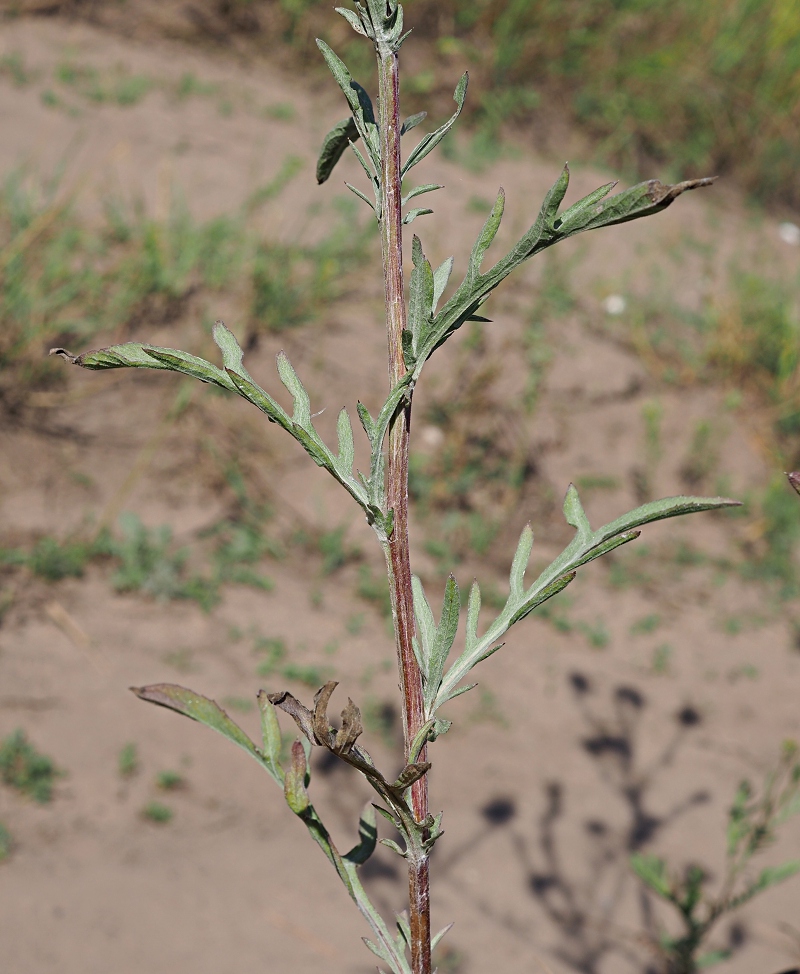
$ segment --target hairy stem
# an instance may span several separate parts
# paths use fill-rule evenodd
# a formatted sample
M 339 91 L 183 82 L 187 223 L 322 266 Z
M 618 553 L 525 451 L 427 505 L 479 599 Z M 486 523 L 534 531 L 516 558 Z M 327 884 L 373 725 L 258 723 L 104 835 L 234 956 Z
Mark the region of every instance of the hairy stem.
M 387 506 L 394 511 L 393 533 L 386 546 L 386 557 L 391 596 L 403 705 L 403 721 L 406 758 L 413 738 L 425 721 L 422 678 L 413 650 L 414 621 L 408 534 L 408 462 L 411 407 L 409 402 L 395 417 L 389 430 L 387 476 Z M 382 205 L 380 222 L 386 305 L 390 387 L 394 387 L 406 372 L 402 351 L 402 333 L 406 326 L 406 310 L 403 287 L 400 152 L 399 85 L 397 54 L 379 44 L 378 54 Z M 412 974 L 431 974 L 429 873 L 427 853 L 409 853 L 409 891 Z M 411 807 L 418 822 L 428 815 L 427 778 L 423 777 L 413 785 Z M 418 760 L 425 760 L 424 750 Z

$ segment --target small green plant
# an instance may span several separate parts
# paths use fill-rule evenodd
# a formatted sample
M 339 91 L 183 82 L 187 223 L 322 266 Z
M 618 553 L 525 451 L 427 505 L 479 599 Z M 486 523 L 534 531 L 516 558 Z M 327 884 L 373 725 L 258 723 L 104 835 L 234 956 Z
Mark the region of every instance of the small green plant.
M 61 774 L 50 757 L 38 752 L 30 742 L 22 729 L 18 729 L 0 743 L 0 776 L 4 782 L 41 804 L 47 803 L 51 800 L 54 781 Z
M 705 890 L 708 880 L 706 872 L 696 864 L 689 865 L 682 873 L 671 872 L 663 859 L 651 854 L 635 854 L 631 861 L 632 868 L 646 886 L 673 909 L 681 929 L 677 934 L 664 932 L 653 945 L 662 957 L 666 974 L 692 974 L 729 956 L 729 951 L 722 949 L 705 950 L 705 945 L 713 929 L 723 917 L 736 910 L 760 893 L 800 872 L 800 860 L 792 860 L 777 866 L 766 867 L 753 876 L 750 872 L 751 860 L 773 843 L 778 828 L 791 816 L 800 812 L 800 751 L 794 742 L 785 742 L 778 765 L 767 777 L 760 795 L 756 794 L 748 781 L 742 781 L 728 815 L 725 873 L 717 892 L 711 895 Z
M 120 751 L 118 757 L 118 770 L 120 775 L 124 778 L 129 778 L 135 775 L 139 769 L 139 762 L 138 749 L 135 743 L 127 742 Z
M 7 827 L 0 821 L 0 862 L 4 861 L 10 855 L 13 845 L 13 839 Z
M 574 485 L 567 487 L 562 513 L 574 535 L 563 551 L 532 580 L 525 578 L 533 546 L 532 527 L 524 525 L 510 567 L 508 593 L 485 607 L 477 580 L 463 600 L 454 574 L 447 575 L 438 619 L 421 578 L 412 574 L 409 543 L 409 441 L 414 393 L 429 359 L 464 325 L 482 330 L 490 323 L 481 312 L 493 292 L 524 263 L 576 234 L 657 214 L 685 192 L 713 182 L 700 178 L 668 186 L 654 179 L 612 195 L 612 181 L 564 208 L 571 173 L 565 164 L 524 233 L 505 254 L 486 260 L 503 218 L 506 196 L 501 188 L 468 257 L 463 274 L 452 285 L 453 257 L 431 265 L 418 235 L 412 239 L 408 300 L 404 289 L 403 228 L 433 211 L 417 199 L 442 188 L 434 182 L 415 185 L 409 173 L 448 135 L 465 105 L 468 77 L 465 73 L 454 90 L 455 113 L 403 153 L 400 140 L 426 121 L 424 112 L 401 118 L 398 51 L 405 38 L 402 9 L 396 0 L 370 0 L 338 11 L 360 37 L 371 43 L 377 60 L 377 106 L 327 43 L 317 44 L 346 100 L 349 114 L 325 137 L 317 166 L 317 183 L 325 183 L 344 151 L 353 151 L 366 177 L 361 187 L 347 185 L 373 214 L 381 245 L 390 384 L 386 400 L 374 414 L 360 400 L 355 404 L 369 458 L 361 472 L 355 471 L 354 431 L 347 407 L 338 412 L 335 449 L 317 431 L 310 396 L 284 351 L 277 356 L 277 375 L 294 403 L 289 413 L 246 371 L 241 343 L 220 320 L 212 331 L 223 366 L 180 350 L 132 341 L 75 356 L 64 349 L 52 350 L 74 365 L 89 369 L 142 368 L 183 373 L 245 399 L 285 432 L 344 489 L 366 520 L 385 559 L 386 580 L 378 581 L 364 564 L 359 593 L 387 609 L 396 639 L 404 765 L 398 774 L 381 772 L 360 740 L 364 727 L 360 709 L 349 699 L 335 728 L 329 718 L 329 704 L 337 684 L 330 680 L 317 690 L 310 707 L 285 690 L 258 692 L 263 738 L 257 745 L 212 699 L 180 686 L 165 683 L 136 688 L 136 696 L 207 724 L 246 751 L 282 789 L 288 805 L 318 845 L 373 932 L 367 946 L 393 974 L 431 974 L 431 954 L 449 928 L 433 935 L 430 923 L 429 853 L 442 834 L 442 813 L 434 814 L 428 804 L 431 745 L 451 727 L 452 700 L 474 688 L 473 669 L 500 649 L 507 631 L 564 589 L 585 565 L 638 538 L 643 526 L 662 519 L 735 505 L 728 498 L 676 497 L 648 502 L 600 527 L 592 528 Z M 379 798 L 360 815 L 357 843 L 348 852 L 340 852 L 310 797 L 311 754 L 314 749 L 328 752 L 363 776 Z M 346 266 L 335 250 L 311 272 L 310 282 L 300 295 L 283 259 L 256 254 L 252 315 L 266 298 L 276 313 L 269 326 L 275 332 L 296 322 L 303 309 L 302 296 L 318 286 L 339 287 Z M 373 854 L 378 838 L 376 811 L 395 831 L 379 840 L 402 859 L 408 872 L 409 910 L 389 919 L 381 914 L 362 884 L 358 868 Z M 130 541 L 137 548 L 130 567 L 138 579 L 151 579 L 161 563 L 173 566 L 159 584 L 177 586 L 181 567 L 169 553 L 167 536 L 148 539 L 139 532 Z M 321 681 L 321 674 L 284 659 L 285 645 L 266 647 L 264 676 Z M 502 706 L 484 690 L 472 719 L 507 721 Z M 293 719 L 299 733 L 286 756 L 277 713 Z M 505 114 L 514 113 L 525 101 L 518 91 L 503 104 Z M 481 470 L 468 470 L 459 490 L 465 495 Z M 486 536 L 471 531 L 470 543 L 475 552 L 485 548 Z M 451 654 L 463 614 L 466 623 L 457 655 Z M 334 537 L 330 547 L 335 562 L 342 547 Z M 441 557 L 448 557 L 450 539 L 444 534 Z M 456 382 L 451 399 L 457 399 L 465 384 Z M 565 300 L 563 286 L 550 299 Z M 245 325 L 249 344 L 258 337 Z
M 173 810 L 168 806 L 157 801 L 151 801 L 146 804 L 142 810 L 142 817 L 149 821 L 158 824 L 165 824 L 171 821 L 173 817 Z
M 166 791 L 171 791 L 180 789 L 185 786 L 185 780 L 181 774 L 173 770 L 165 770 L 158 773 L 156 780 L 157 787 Z

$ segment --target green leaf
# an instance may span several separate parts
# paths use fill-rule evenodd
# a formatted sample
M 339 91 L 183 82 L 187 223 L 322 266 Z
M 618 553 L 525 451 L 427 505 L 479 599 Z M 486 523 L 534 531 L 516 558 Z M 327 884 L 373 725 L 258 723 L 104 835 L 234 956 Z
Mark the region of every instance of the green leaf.
M 565 196 L 569 183 L 570 174 L 568 164 L 565 163 L 561 173 L 553 186 L 546 195 L 542 205 L 541 215 L 544 226 L 549 232 L 553 230 L 559 208 Z
M 281 351 L 277 357 L 277 367 L 280 378 L 287 390 L 292 396 L 294 403 L 294 410 L 292 421 L 304 430 L 308 431 L 311 426 L 311 416 L 309 396 L 297 375 L 285 353 Z
M 569 227 L 562 227 L 562 238 L 584 231 L 623 223 L 659 212 L 665 209 L 681 194 L 694 189 L 712 185 L 716 177 L 689 180 L 674 185 L 664 184 L 658 180 L 649 180 L 638 184 L 610 198 L 584 209 L 579 217 L 571 219 Z
M 223 365 L 227 373 L 233 372 L 246 378 L 250 378 L 249 374 L 244 368 L 242 363 L 243 357 L 243 352 L 233 333 L 227 327 L 222 320 L 217 320 L 213 327 L 213 338 L 223 355 Z
M 640 879 L 655 892 L 663 898 L 671 901 L 673 897 L 671 884 L 668 876 L 665 862 L 655 855 L 635 853 L 631 856 L 630 863 L 633 870 Z
M 345 859 L 356 864 L 362 864 L 368 860 L 374 852 L 377 841 L 377 829 L 375 809 L 371 803 L 367 803 L 359 819 L 359 843 L 344 856 Z
M 466 650 L 468 651 L 474 647 L 478 640 L 477 631 L 478 622 L 481 606 L 481 595 L 479 586 L 477 580 L 474 580 L 470 590 L 467 609 L 466 632 Z
M 230 391 L 238 391 L 227 373 L 203 359 L 177 349 L 163 348 L 141 343 L 125 343 L 90 351 L 75 356 L 64 348 L 50 349 L 50 355 L 59 355 L 71 364 L 91 370 L 99 370 L 121 368 L 142 368 L 166 370 L 182 373 L 219 386 Z
M 606 197 L 611 190 L 619 183 L 615 180 L 606 184 L 591 192 L 568 208 L 559 219 L 555 220 L 555 229 L 566 231 L 575 223 L 581 214 L 591 206 Z
M 359 189 L 348 182 L 345 181 L 345 186 L 358 197 L 369 205 L 372 210 L 377 214 L 376 204 L 372 201 Z
M 402 222 L 405 225 L 409 225 L 419 216 L 432 214 L 434 211 L 429 208 L 415 208 L 408 211 L 403 217 Z
M 450 119 L 432 133 L 425 136 L 410 154 L 401 170 L 401 176 L 405 175 L 410 169 L 424 158 L 435 148 L 448 132 L 460 115 L 465 100 L 468 83 L 468 73 L 465 71 L 455 90 L 453 97 L 458 108 Z
M 759 891 L 764 890 L 780 883 L 800 872 L 800 860 L 793 860 L 778 866 L 764 868 L 759 875 L 756 884 Z
M 516 610 L 510 617 L 509 626 L 525 618 L 534 609 L 562 591 L 573 581 L 577 573 L 573 571 L 558 578 L 545 587 L 540 589 L 520 606 Z M 476 661 L 476 663 L 487 657 L 481 656 Z
M 375 36 L 370 33 L 356 13 L 346 8 L 336 7 L 333 9 L 342 16 L 350 25 L 356 33 L 366 37 Z
M 269 700 L 267 694 L 264 690 L 260 690 L 257 697 L 261 715 L 262 736 L 263 744 L 263 755 L 273 776 L 281 784 L 284 776 L 279 762 L 282 745 L 281 733 L 275 709 Z
M 414 354 L 427 333 L 432 310 L 435 288 L 435 280 L 430 263 L 423 254 L 420 239 L 414 234 L 412 245 L 412 260 L 413 266 L 409 288 L 409 301 L 408 314 L 409 328 L 413 341 Z
M 358 400 L 357 405 L 357 411 L 363 427 L 371 443 L 374 440 L 376 428 L 375 422 L 366 406 Z
M 232 372 L 229 375 L 236 390 L 243 397 L 255 405 L 266 414 L 271 422 L 275 422 L 294 435 L 294 427 L 291 419 L 281 406 L 259 386 L 254 382 Z
M 341 89 L 351 109 L 356 127 L 367 148 L 376 172 L 380 172 L 380 151 L 378 133 L 371 101 L 363 88 L 353 80 L 347 67 L 324 41 L 317 39 L 316 43 Z
M 337 465 L 340 473 L 344 476 L 351 477 L 354 460 L 354 443 L 352 427 L 347 410 L 343 408 L 339 414 L 337 424 L 337 431 L 339 450 Z
M 470 282 L 478 278 L 482 261 L 485 253 L 493 241 L 496 235 L 503 217 L 505 201 L 505 193 L 501 186 L 491 212 L 484 225 L 473 247 L 470 258 L 466 281 Z
M 359 134 L 355 121 L 351 116 L 336 124 L 330 132 L 326 135 L 321 148 L 316 169 L 316 177 L 318 184 L 324 183 L 330 176 L 333 169 L 350 143 L 357 141 Z
M 427 112 L 423 111 L 406 117 L 401 126 L 401 135 L 403 135 L 410 131 L 422 122 L 427 116 Z M 435 188 L 443 188 L 438 186 Z
M 718 497 L 676 496 L 649 502 L 605 525 L 593 533 L 594 542 L 599 543 L 622 533 L 656 521 L 692 513 L 719 509 L 736 506 L 741 506 L 741 502 L 728 498 Z
M 264 757 L 253 742 L 216 702 L 189 689 L 176 685 L 163 683 L 139 687 L 130 687 L 131 691 L 139 698 L 182 714 L 215 730 L 239 746 L 264 766 Z
M 420 651 L 420 668 L 426 683 L 429 678 L 430 660 L 437 634 L 437 628 L 433 614 L 421 581 L 418 576 L 412 574 L 412 585 L 413 605 Z
M 434 318 L 426 342 L 418 349 L 414 371 L 414 382 L 418 380 L 427 359 L 441 345 L 466 321 L 470 319 L 505 278 L 524 262 L 545 249 L 575 233 L 646 216 L 664 209 L 684 191 L 712 184 L 713 179 L 692 180 L 672 186 L 665 185 L 654 179 L 608 199 L 602 199 L 609 187 L 603 187 L 568 210 L 560 222 L 557 218 L 558 207 L 562 201 L 568 180 L 568 169 L 564 168 L 546 197 L 535 222 L 506 255 L 483 274 L 478 271 L 482 254 L 492 234 L 493 221 L 491 217 L 478 238 L 463 282 Z M 587 203 L 594 194 L 600 202 Z M 563 222 L 569 214 L 569 223 Z
M 698 956 L 695 962 L 698 969 L 703 970 L 726 960 L 730 958 L 731 954 L 731 950 L 721 949 L 717 949 L 702 954 Z
M 564 515 L 566 520 L 569 525 L 575 528 L 581 541 L 585 541 L 591 534 L 590 524 L 582 506 L 577 490 L 573 484 L 569 484 L 566 494 L 563 509 Z
M 414 188 L 407 193 L 402 199 L 401 206 L 406 206 L 410 200 L 420 195 L 437 190 L 444 187 L 440 184 L 425 184 Z
M 426 713 L 432 706 L 441 683 L 446 661 L 456 636 L 460 612 L 460 598 L 459 589 L 455 578 L 451 573 L 446 583 L 441 614 L 429 656 L 428 673 L 425 690 Z
M 524 582 L 524 578 L 531 552 L 534 538 L 530 524 L 527 524 L 521 534 L 513 560 L 510 573 L 510 588 L 512 596 L 516 598 L 522 597 Z
M 451 256 L 440 265 L 434 272 L 434 287 L 432 305 L 432 313 L 435 313 L 436 307 L 447 285 L 453 269 L 454 261 L 454 257 Z
M 451 922 L 431 938 L 431 951 L 435 950 L 438 945 L 442 939 L 450 930 L 453 926 L 455 922 Z

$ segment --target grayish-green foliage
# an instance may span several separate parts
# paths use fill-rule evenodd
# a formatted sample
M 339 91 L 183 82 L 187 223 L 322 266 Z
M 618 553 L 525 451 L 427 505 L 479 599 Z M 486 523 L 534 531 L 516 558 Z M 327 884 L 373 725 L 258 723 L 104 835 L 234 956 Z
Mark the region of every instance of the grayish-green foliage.
M 429 772 L 424 748 L 449 728 L 451 722 L 438 716 L 438 708 L 475 685 L 464 682 L 476 665 L 498 650 L 506 632 L 535 608 L 565 588 L 583 565 L 638 537 L 642 526 L 664 518 L 727 507 L 737 502 L 723 498 L 675 497 L 646 504 L 593 531 L 574 487 L 568 487 L 563 514 L 576 533 L 569 546 L 528 586 L 524 580 L 534 538 L 529 525 L 523 531 L 511 565 L 509 591 L 504 607 L 483 633 L 479 633 L 481 592 L 475 581 L 468 599 L 463 650 L 448 669 L 447 663 L 458 634 L 461 605 L 458 584 L 451 574 L 446 583 L 438 622 L 418 577 L 412 582 L 416 635 L 412 646 L 422 678 L 424 722 L 407 745 L 407 760 L 400 775 L 385 777 L 358 741 L 363 729 L 359 708 L 349 699 L 337 731 L 329 722 L 327 708 L 336 684 L 330 681 L 317 692 L 311 709 L 287 692 L 259 693 L 262 728 L 260 747 L 210 698 L 167 683 L 133 689 L 140 698 L 169 708 L 209 726 L 249 753 L 283 789 L 287 804 L 317 842 L 371 928 L 373 938 L 365 943 L 394 974 L 409 974 L 410 919 L 399 913 L 394 933 L 365 894 L 356 870 L 371 856 L 377 844 L 376 810 L 394 826 L 403 842 L 380 840 L 412 865 L 421 865 L 442 833 L 441 814 L 415 817 L 411 803 L 411 787 Z M 87 369 L 144 368 L 182 373 L 242 396 L 295 439 L 317 465 L 328 471 L 362 509 L 385 551 L 389 552 L 394 530 L 394 511 L 389 507 L 386 477 L 386 440 L 395 418 L 410 407 L 413 391 L 428 358 L 467 320 L 487 321 L 477 313 L 497 286 L 524 262 L 572 235 L 648 216 L 667 208 L 682 192 L 711 183 L 706 178 L 669 186 L 652 179 L 610 197 L 614 182 L 603 186 L 559 213 L 570 181 L 566 164 L 527 231 L 507 254 L 483 272 L 483 261 L 500 227 L 506 198 L 502 189 L 473 246 L 462 281 L 440 308 L 455 265 L 451 257 L 434 270 L 414 236 L 408 300 L 408 326 L 401 338 L 407 372 L 392 389 L 375 417 L 360 401 L 355 406 L 369 444 L 369 472 L 354 471 L 354 434 L 347 409 L 338 413 L 336 450 L 329 448 L 315 428 L 309 395 L 285 353 L 278 354 L 277 372 L 293 403 L 291 416 L 244 368 L 242 351 L 233 333 L 220 321 L 212 332 L 222 358 L 221 367 L 184 351 L 131 342 L 73 355 L 64 349 L 52 350 L 73 364 Z M 319 49 L 346 99 L 350 115 L 335 125 L 323 142 L 316 173 L 319 184 L 326 181 L 346 148 L 351 147 L 369 180 L 373 199 L 356 187 L 350 187 L 382 220 L 387 188 L 381 185 L 381 134 L 370 97 L 341 59 L 321 40 Z M 347 854 L 340 854 L 309 797 L 310 753 L 314 746 L 327 749 L 362 775 L 380 799 L 360 816 L 357 844 Z M 402 9 L 395 0 L 370 0 L 338 11 L 358 34 L 373 41 L 380 63 L 390 62 L 405 38 Z M 466 72 L 454 89 L 455 114 L 421 139 L 399 165 L 403 176 L 433 151 L 458 120 L 467 94 Z M 282 760 L 282 741 L 275 708 L 287 713 L 300 729 L 288 761 Z M 639 872 L 663 895 L 671 888 L 663 871 L 642 859 Z M 406 190 L 401 205 L 443 187 L 431 182 Z M 400 134 L 410 132 L 426 118 L 423 112 L 405 120 Z M 404 224 L 432 211 L 428 208 L 407 209 Z M 776 879 L 764 873 L 759 889 Z

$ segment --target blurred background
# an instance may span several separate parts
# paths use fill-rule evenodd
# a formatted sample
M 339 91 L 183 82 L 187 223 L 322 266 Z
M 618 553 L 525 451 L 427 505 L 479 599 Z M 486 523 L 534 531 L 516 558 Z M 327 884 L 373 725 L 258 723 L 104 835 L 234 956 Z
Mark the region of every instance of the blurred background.
M 329 183 L 317 188 L 313 170 L 321 138 L 347 112 L 313 42 L 324 37 L 374 94 L 372 51 L 326 3 L 299 1 L 1 0 L 0 10 L 0 933 L 5 967 L 16 974 L 294 969 L 372 970 L 359 917 L 271 783 L 211 732 L 133 699 L 128 685 L 177 681 L 216 699 L 257 738 L 256 689 L 289 689 L 305 701 L 330 677 L 363 708 L 368 749 L 390 768 L 399 762 L 400 732 L 386 586 L 371 532 L 331 482 L 249 406 L 199 384 L 153 373 L 85 373 L 45 354 L 135 340 L 185 349 L 217 361 L 210 324 L 222 316 L 245 347 L 249 371 L 285 404 L 273 357 L 284 348 L 310 391 L 319 429 L 330 440 L 341 405 L 379 407 L 386 393 L 379 251 L 372 216 L 341 184 L 364 180 L 355 160 L 344 158 Z M 713 899 L 730 875 L 728 812 L 743 778 L 759 793 L 771 772 L 788 775 L 784 819 L 741 879 L 745 884 L 800 858 L 800 824 L 791 814 L 792 740 L 800 739 L 800 502 L 783 475 L 800 463 L 800 6 L 788 0 L 537 0 L 463 3 L 408 0 L 401 86 L 405 114 L 428 110 L 430 129 L 450 112 L 457 77 L 471 71 L 463 121 L 419 171 L 419 182 L 445 183 L 414 227 L 434 265 L 455 253 L 454 282 L 501 184 L 509 200 L 495 254 L 524 234 L 567 157 L 573 174 L 567 204 L 610 179 L 722 177 L 654 218 L 573 239 L 541 256 L 486 305 L 491 322 L 469 324 L 432 360 L 416 397 L 411 486 L 416 569 L 435 603 L 452 569 L 464 592 L 480 577 L 486 616 L 502 607 L 511 552 L 527 520 L 536 534 L 530 577 L 570 539 L 559 508 L 572 480 L 594 525 L 655 497 L 682 493 L 732 495 L 742 507 L 649 527 L 639 542 L 586 569 L 570 589 L 517 628 L 470 693 L 450 706 L 454 729 L 433 747 L 432 799 L 448 830 L 433 858 L 435 923 L 457 923 L 438 951 L 440 972 L 473 974 L 489 966 L 587 973 L 665 971 L 681 918 L 641 880 L 643 857 Z M 730 973 L 785 970 L 800 961 L 800 881 L 788 867 L 739 910 L 725 915 L 696 953 Z M 315 758 L 312 796 L 345 849 L 367 793 L 342 769 Z M 403 871 L 385 848 L 363 869 L 369 890 L 386 915 L 403 907 Z

